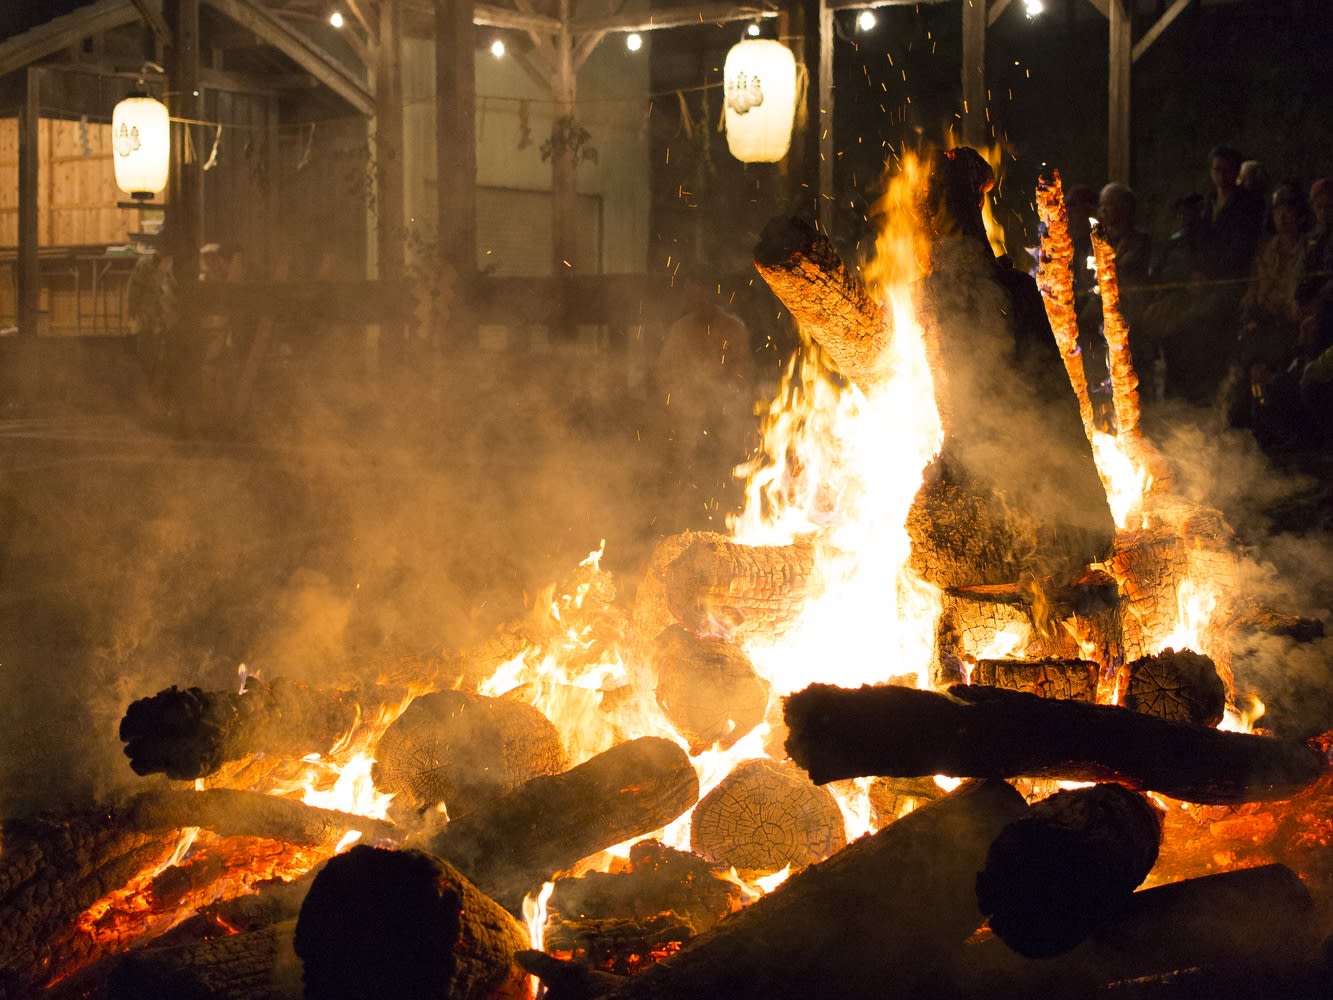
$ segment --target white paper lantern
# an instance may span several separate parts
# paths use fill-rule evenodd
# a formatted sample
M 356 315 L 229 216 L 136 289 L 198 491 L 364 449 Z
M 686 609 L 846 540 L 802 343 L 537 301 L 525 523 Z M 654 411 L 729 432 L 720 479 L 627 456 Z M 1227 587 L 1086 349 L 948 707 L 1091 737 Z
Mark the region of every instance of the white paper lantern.
M 170 128 L 168 110 L 162 103 L 148 96 L 132 96 L 121 101 L 114 107 L 112 123 L 112 140 L 115 178 L 118 187 L 137 199 L 148 199 L 165 189 L 167 183 L 170 148 Z
M 796 62 L 791 50 L 778 41 L 767 39 L 745 39 L 731 48 L 724 63 L 725 124 L 729 150 L 741 162 L 776 162 L 786 156 L 789 149 L 796 108 Z

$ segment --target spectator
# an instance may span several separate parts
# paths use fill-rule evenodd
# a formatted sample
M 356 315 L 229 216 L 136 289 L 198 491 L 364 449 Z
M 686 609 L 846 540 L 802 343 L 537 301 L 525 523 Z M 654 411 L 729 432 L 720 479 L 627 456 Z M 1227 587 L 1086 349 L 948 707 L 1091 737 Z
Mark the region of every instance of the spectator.
M 1249 274 L 1257 247 L 1262 235 L 1265 207 L 1260 197 L 1248 189 L 1237 185 L 1243 154 L 1230 146 L 1216 146 L 1209 153 L 1210 176 L 1215 189 L 1207 197 L 1204 214 L 1205 226 L 1205 268 L 1207 276 L 1214 280 L 1243 279 Z
M 1092 221 L 1098 210 L 1098 195 L 1095 189 L 1088 185 L 1072 185 L 1066 192 L 1065 198 L 1070 236 L 1073 246 L 1073 277 L 1076 302 L 1081 306 L 1095 283 L 1095 269 L 1088 265 L 1092 255 L 1091 234 Z
M 1308 200 L 1313 219 L 1313 225 L 1307 241 L 1306 258 L 1306 274 L 1313 278 L 1319 278 L 1326 282 L 1333 280 L 1333 178 L 1323 177 L 1313 182 L 1309 190 Z

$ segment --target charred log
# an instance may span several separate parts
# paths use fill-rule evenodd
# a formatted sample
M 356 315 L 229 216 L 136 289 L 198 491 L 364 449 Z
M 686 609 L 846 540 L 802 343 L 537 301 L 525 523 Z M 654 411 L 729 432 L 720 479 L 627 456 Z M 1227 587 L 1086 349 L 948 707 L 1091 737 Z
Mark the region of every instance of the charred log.
M 675 850 L 655 841 L 641 841 L 631 847 L 627 871 L 592 872 L 577 878 L 557 878 L 548 906 L 556 921 L 624 919 L 641 922 L 659 913 L 672 913 L 689 923 L 693 933 L 703 932 L 740 907 L 740 889 L 734 883 L 715 877 L 713 868 L 695 854 Z
M 722 635 L 730 638 L 754 637 L 770 641 L 780 637 L 794 622 L 803 608 L 813 582 L 813 547 L 803 541 L 784 546 L 751 546 L 733 542 L 716 533 L 697 533 L 667 567 L 664 574 L 666 603 L 677 620 L 696 635 Z
M 1128 681 L 1121 703 L 1131 710 L 1160 718 L 1214 727 L 1224 718 L 1227 695 L 1212 658 L 1188 649 L 1176 650 L 1168 648 L 1160 654 L 1141 657 L 1126 666 Z
M 691 819 L 691 847 L 719 866 L 733 866 L 743 872 L 775 873 L 789 865 L 797 869 L 822 860 L 846 846 L 845 824 L 838 804 L 828 790 L 815 785 L 797 768 L 765 758 L 741 762 L 697 804 Z
M 485 892 L 510 908 L 517 908 L 525 894 L 538 890 L 551 875 L 598 851 L 665 826 L 698 801 L 698 778 L 684 750 L 668 739 L 645 737 L 619 745 L 562 774 L 533 778 L 509 794 L 455 820 L 429 844 L 431 852 L 451 861 Z
M 1086 660 L 1045 658 L 1038 660 L 978 660 L 971 677 L 972 684 L 1023 692 L 1046 698 L 1096 702 L 1099 668 L 1097 664 Z
M 937 774 L 958 776 L 1033 777 L 1119 782 L 1187 801 L 1216 804 L 1288 798 L 1320 777 L 1326 766 L 1323 754 L 1305 744 L 1157 719 L 1118 707 L 1044 699 L 1020 692 L 957 685 L 942 693 L 887 686 L 850 689 L 815 684 L 786 698 L 787 752 L 818 783 L 865 775 L 910 777 Z
M 1002 782 L 971 783 L 798 874 L 760 900 L 687 943 L 676 956 L 624 981 L 610 996 L 623 1000 L 676 997 L 727 997 L 731 1000 L 784 1000 L 829 995 L 831 983 L 842 997 L 878 997 L 886 980 L 903 987 L 911 972 L 924 966 L 924 955 L 961 943 L 980 923 L 973 882 L 991 838 L 1027 808 L 1016 791 Z
M 770 686 L 757 674 L 749 658 L 740 647 L 724 639 L 697 636 L 679 625 L 663 630 L 653 644 L 651 661 L 657 673 L 656 699 L 659 706 L 689 743 L 691 753 L 701 753 L 716 744 L 727 749 L 763 721 L 770 697 Z
M 161 772 L 174 779 L 191 780 L 215 773 L 223 764 L 255 752 L 298 757 L 311 752 L 326 752 L 354 723 L 357 712 L 356 701 L 343 692 L 324 691 L 279 678 L 270 684 L 250 677 L 244 693 L 173 687 L 130 704 L 120 724 L 119 734 L 133 770 L 141 776 Z
M 947 792 L 932 776 L 911 778 L 889 778 L 877 777 L 870 784 L 867 795 L 874 810 L 878 827 L 883 827 L 927 803 L 943 797 Z
M 617 976 L 633 975 L 679 952 L 680 948 L 698 933 L 690 922 L 674 913 L 668 912 L 637 918 L 581 918 L 548 925 L 544 945 L 551 954 Z
M 514 918 L 444 861 L 420 851 L 394 851 L 358 846 L 329 861 L 315 879 L 302 906 L 292 942 L 302 964 L 306 1000 L 383 996 L 412 1000 L 476 1000 L 521 996 L 524 978 L 513 955 L 528 944 L 526 934 Z
M 402 795 L 419 809 L 430 809 L 443 802 L 452 814 L 460 815 L 478 808 L 535 776 L 557 774 L 568 766 L 558 731 L 546 716 L 530 705 L 510 699 L 489 697 L 461 691 L 443 691 L 418 698 L 387 728 L 376 749 L 376 761 L 373 773 L 378 790 Z
M 890 339 L 887 315 L 856 275 L 844 263 L 828 239 L 802 219 L 781 216 L 766 223 L 754 252 L 755 267 L 804 332 L 825 350 L 839 372 L 864 389 L 872 386 L 884 378 L 884 351 Z
M 293 920 L 269 928 L 166 948 L 152 948 L 122 955 L 109 977 L 109 1000 L 142 1000 L 152 997 L 170 997 L 174 1000 L 302 1000 L 301 970 L 291 945 L 295 924 Z
M 985 866 L 976 878 L 979 909 L 988 916 L 991 930 L 1015 951 L 1029 957 L 1048 957 L 1068 951 L 1121 910 L 1155 864 L 1162 835 L 1161 817 L 1144 796 L 1119 785 L 1107 784 L 1057 793 L 1033 805 L 1029 814 L 1004 829 L 990 846 Z

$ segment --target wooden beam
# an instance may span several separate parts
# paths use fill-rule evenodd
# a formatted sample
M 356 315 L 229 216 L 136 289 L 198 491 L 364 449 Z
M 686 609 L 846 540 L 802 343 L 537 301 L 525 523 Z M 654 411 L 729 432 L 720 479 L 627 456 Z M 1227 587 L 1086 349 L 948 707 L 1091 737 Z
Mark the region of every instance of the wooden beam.
M 962 0 L 962 142 L 978 148 L 987 141 L 985 110 L 986 95 L 985 78 L 985 47 L 987 20 L 986 0 Z
M 1132 62 L 1136 62 L 1179 15 L 1190 6 L 1192 0 L 1175 0 L 1171 7 L 1165 11 L 1134 46 L 1132 52 Z
M 1131 165 L 1131 84 L 1132 18 L 1123 0 L 1109 0 L 1108 109 L 1108 148 L 1107 179 L 1131 185 L 1130 169 Z
M 829 7 L 835 10 L 874 8 L 889 6 L 911 6 L 932 5 L 947 2 L 949 0 L 874 0 L 868 3 L 855 0 L 830 0 Z
M 754 21 L 757 17 L 776 16 L 777 8 L 771 5 L 748 7 L 739 7 L 734 4 L 714 3 L 695 4 L 678 10 L 655 10 L 650 13 L 635 11 L 604 15 L 575 21 L 571 28 L 576 35 L 598 31 L 635 31 L 642 32 L 677 27 L 706 24 L 720 24 L 738 21 Z
M 206 89 L 231 93 L 243 93 L 261 95 L 272 95 L 284 91 L 316 89 L 320 84 L 313 76 L 305 73 L 262 75 L 200 67 L 200 81 Z
M 397 0 L 379 0 L 379 44 L 376 51 L 375 72 L 375 157 L 378 276 L 381 281 L 397 281 L 402 277 L 404 262 L 404 134 L 401 65 L 401 12 Z
M 38 216 L 40 90 L 42 70 L 29 66 L 25 76 L 25 88 L 18 123 L 19 190 L 18 195 L 18 222 L 17 321 L 19 333 L 22 337 L 35 339 L 38 334 L 40 281 L 38 247 Z
M 820 131 L 818 143 L 818 188 L 816 192 L 818 209 L 817 213 L 822 231 L 826 233 L 831 231 L 834 202 L 834 98 L 833 65 L 834 13 L 825 0 L 819 0 L 818 13 L 819 54 L 818 61 L 818 127 Z
M 372 25 L 365 11 L 362 6 L 363 0 L 342 0 L 362 28 L 366 33 L 369 44 L 373 46 L 378 44 L 378 32 Z
M 987 27 L 993 26 L 998 19 L 1010 5 L 1011 0 L 991 0 L 987 14 Z
M 1110 18 L 1109 0 L 1089 0 L 1093 7 L 1104 17 Z
M 516 48 L 506 51 L 506 58 L 512 58 L 519 67 L 540 90 L 546 93 L 550 93 L 555 74 L 554 63 L 544 58 L 540 50 L 535 49 L 530 52 L 524 52 Z
M 575 73 L 579 71 L 588 58 L 609 32 L 597 31 L 578 37 L 574 44 L 573 57 L 573 62 Z
M 95 3 L 59 17 L 0 42 L 0 78 L 78 43 L 83 39 L 136 21 L 140 16 L 131 0 L 101 0 Z
M 437 239 L 442 273 L 454 275 L 454 299 L 441 303 L 448 312 L 448 328 L 451 338 L 462 344 L 472 343 L 476 286 L 477 237 L 476 199 L 475 62 L 473 0 L 435 0 L 436 134 L 437 158 Z M 447 282 L 442 281 L 442 295 L 447 295 Z
M 375 112 L 375 100 L 371 89 L 342 62 L 253 0 L 205 0 L 213 7 L 241 26 L 253 32 L 260 40 L 282 52 L 336 93 L 361 114 L 369 116 Z
M 571 0 L 559 0 L 562 28 L 556 39 L 557 64 L 552 90 L 554 104 L 552 128 L 552 272 L 557 278 L 572 276 L 576 250 L 577 216 L 577 193 L 576 188 L 577 152 L 567 140 L 570 136 L 563 129 L 576 119 L 576 75 L 573 59 L 573 35 L 569 27 Z
M 507 28 L 538 33 L 545 36 L 557 35 L 562 27 L 559 19 L 534 12 L 530 13 L 492 5 L 479 3 L 474 5 L 473 24 L 480 26 Z
M 563 28 L 558 22 L 555 31 L 549 32 L 531 28 L 525 29 L 534 46 L 534 52 L 540 61 L 545 63 L 548 68 L 548 80 L 543 89 L 550 90 L 551 86 L 549 81 L 556 73 L 555 67 L 558 60 L 556 52 L 556 37 Z M 515 6 L 520 14 L 527 17 L 542 17 L 531 0 L 513 0 Z
M 199 276 L 199 252 L 203 239 L 203 180 L 200 150 L 191 143 L 191 126 L 184 122 L 202 120 L 204 105 L 201 77 L 199 0 L 168 0 L 165 12 L 175 43 L 167 52 L 167 104 L 173 120 L 166 228 L 168 248 L 173 257 L 174 271 L 182 305 L 187 307 L 193 300 L 192 292 Z M 183 311 L 182 324 L 188 332 L 187 317 Z
M 135 8 L 144 22 L 152 31 L 158 43 L 165 46 L 172 45 L 172 34 L 162 14 L 160 0 L 132 0 Z

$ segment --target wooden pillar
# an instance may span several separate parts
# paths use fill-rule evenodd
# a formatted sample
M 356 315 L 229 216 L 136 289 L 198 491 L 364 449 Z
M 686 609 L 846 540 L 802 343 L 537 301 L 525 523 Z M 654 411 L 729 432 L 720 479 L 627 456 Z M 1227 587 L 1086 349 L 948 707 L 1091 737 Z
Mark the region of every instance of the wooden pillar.
M 166 91 L 167 104 L 173 121 L 167 216 L 168 246 L 180 295 L 183 323 L 187 312 L 193 306 L 194 288 L 199 272 L 199 252 L 203 239 L 203 180 L 199 149 L 192 144 L 192 135 L 200 134 L 197 129 L 182 122 L 202 120 L 204 103 L 200 77 L 199 0 L 170 0 L 165 11 L 172 33 L 173 44 L 169 50 Z
M 375 55 L 375 125 L 377 250 L 381 280 L 396 280 L 402 277 L 404 266 L 404 225 L 403 104 L 400 60 L 401 16 L 399 0 L 380 0 L 378 43 Z
M 818 67 L 818 108 L 819 112 L 818 183 L 815 194 L 818 201 L 817 215 L 820 228 L 824 233 L 829 233 L 835 205 L 834 164 L 835 159 L 834 128 L 833 40 L 835 31 L 832 11 L 827 0 L 818 0 L 818 34 L 819 44 Z
M 1108 0 L 1109 39 L 1108 78 L 1108 148 L 1107 179 L 1131 185 L 1131 75 L 1132 53 L 1132 18 L 1123 0 Z
M 824 103 L 823 26 L 824 0 L 793 0 L 790 32 L 798 41 L 795 46 L 796 61 L 805 67 L 807 81 L 803 127 L 798 127 L 793 136 L 789 158 L 791 165 L 788 180 L 792 187 L 792 212 L 822 222 L 828 218 L 827 207 L 821 204 L 821 167 L 822 135 L 827 128 L 831 142 L 832 105 Z M 828 81 L 831 96 L 831 74 Z
M 561 339 L 572 339 L 576 333 L 569 317 L 571 288 L 566 280 L 574 275 L 577 246 L 577 150 L 570 128 L 577 125 L 576 112 L 577 83 L 571 26 L 571 0 L 560 0 L 559 11 L 561 26 L 555 39 L 556 59 L 556 74 L 552 89 L 554 107 L 552 129 L 552 269 L 557 282 L 559 305 L 553 335 Z
M 435 31 L 437 184 L 438 243 L 441 267 L 454 278 L 453 301 L 446 304 L 452 341 L 471 343 L 475 322 L 472 309 L 475 291 L 477 251 L 475 113 L 474 0 L 435 0 Z
M 18 120 L 18 155 L 19 159 L 17 293 L 17 324 L 20 337 L 35 338 L 38 334 L 40 292 L 38 210 L 40 96 L 42 73 L 35 66 L 26 70 L 24 96 Z
M 962 0 L 962 130 L 961 137 L 963 144 L 979 148 L 987 144 L 988 138 L 985 114 L 986 96 L 985 71 L 985 47 L 987 23 L 987 0 Z

